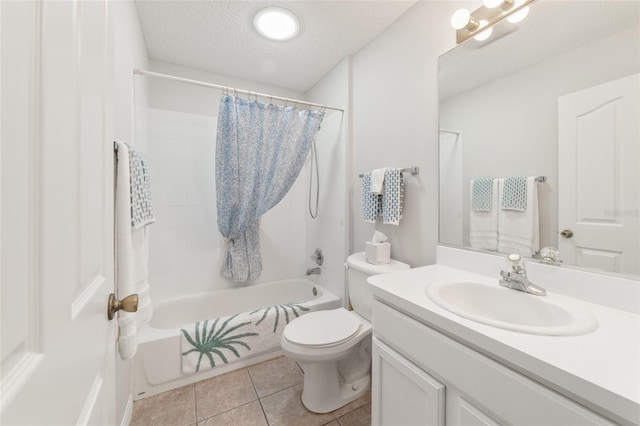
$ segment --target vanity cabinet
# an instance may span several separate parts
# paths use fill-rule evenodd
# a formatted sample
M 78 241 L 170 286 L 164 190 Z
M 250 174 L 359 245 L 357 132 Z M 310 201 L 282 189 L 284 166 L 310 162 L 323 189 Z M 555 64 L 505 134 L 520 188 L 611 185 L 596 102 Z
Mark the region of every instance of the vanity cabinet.
M 609 425 L 614 423 L 566 397 L 429 327 L 423 323 L 376 299 L 374 304 L 373 325 L 374 329 L 373 366 L 372 425 L 497 425 L 506 424 L 529 425 Z

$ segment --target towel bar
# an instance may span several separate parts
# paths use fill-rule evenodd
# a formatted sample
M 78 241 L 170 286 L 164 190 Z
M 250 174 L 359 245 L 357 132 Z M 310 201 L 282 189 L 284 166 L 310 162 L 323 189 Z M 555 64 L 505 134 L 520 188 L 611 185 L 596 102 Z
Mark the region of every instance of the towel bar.
M 405 168 L 401 169 L 401 173 L 410 173 L 413 175 L 419 174 L 419 167 L 415 166 L 413 167 Z M 360 179 L 361 178 L 364 177 L 364 174 L 359 174 Z

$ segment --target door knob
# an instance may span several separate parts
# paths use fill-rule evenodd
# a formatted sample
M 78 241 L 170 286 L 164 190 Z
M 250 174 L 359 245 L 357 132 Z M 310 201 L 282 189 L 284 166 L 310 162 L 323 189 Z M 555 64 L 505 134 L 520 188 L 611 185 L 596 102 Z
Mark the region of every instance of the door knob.
M 122 310 L 128 312 L 136 312 L 138 307 L 138 294 L 133 294 L 128 296 L 121 300 L 117 300 L 114 293 L 111 293 L 109 297 L 108 304 L 108 319 L 111 320 L 113 319 L 116 312 Z
M 573 231 L 569 230 L 564 230 L 560 232 L 560 235 L 564 238 L 572 238 L 574 234 Z

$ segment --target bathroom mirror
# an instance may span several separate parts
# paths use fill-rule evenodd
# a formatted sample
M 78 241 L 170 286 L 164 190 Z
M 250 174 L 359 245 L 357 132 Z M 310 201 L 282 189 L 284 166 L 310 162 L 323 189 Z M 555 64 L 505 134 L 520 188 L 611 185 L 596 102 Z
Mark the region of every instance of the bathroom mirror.
M 635 1 L 541 1 L 533 3 L 528 17 L 518 24 L 500 23 L 487 41 L 468 40 L 439 58 L 440 170 L 440 243 L 471 248 L 469 240 L 470 182 L 478 177 L 545 176 L 547 181 L 537 184 L 539 211 L 539 247 L 558 247 L 564 264 L 635 276 L 640 276 L 640 161 L 638 113 L 640 54 L 639 3 Z M 567 111 L 567 105 L 586 106 L 585 96 L 617 85 L 624 80 L 623 95 L 615 95 L 588 108 L 586 112 Z M 621 107 L 635 109 L 624 129 L 618 129 Z M 585 225 L 601 228 L 596 239 L 585 243 Z M 574 232 L 573 238 L 564 238 L 559 235 L 565 229 Z M 620 102 L 635 98 L 635 106 Z M 582 139 L 576 142 L 576 132 L 583 132 Z

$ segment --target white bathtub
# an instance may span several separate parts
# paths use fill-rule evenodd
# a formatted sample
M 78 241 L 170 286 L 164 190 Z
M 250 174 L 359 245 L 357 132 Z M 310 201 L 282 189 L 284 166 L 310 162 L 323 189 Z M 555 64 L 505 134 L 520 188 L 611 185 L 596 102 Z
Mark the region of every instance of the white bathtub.
M 337 308 L 341 306 L 340 298 L 306 277 L 279 281 L 185 296 L 154 305 L 154 313 L 150 324 L 140 328 L 138 349 L 134 361 L 133 399 L 136 400 L 193 383 L 240 368 L 274 358 L 283 354 L 280 349 L 258 354 L 194 374 L 184 375 L 181 365 L 180 328 L 195 322 L 254 310 L 274 305 L 305 301 L 312 311 Z

